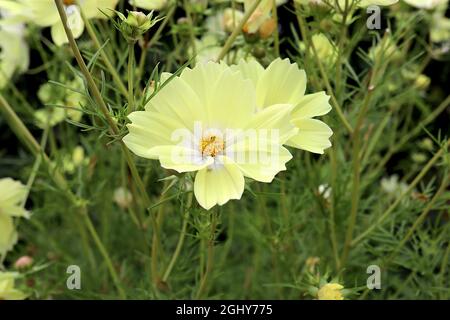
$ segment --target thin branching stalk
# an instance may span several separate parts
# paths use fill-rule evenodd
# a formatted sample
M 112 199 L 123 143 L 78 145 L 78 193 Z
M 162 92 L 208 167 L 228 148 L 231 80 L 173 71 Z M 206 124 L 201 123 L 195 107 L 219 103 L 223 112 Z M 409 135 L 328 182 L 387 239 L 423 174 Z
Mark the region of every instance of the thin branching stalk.
M 346 118 L 341 107 L 336 98 L 333 92 L 328 76 L 320 59 L 318 55 L 314 44 L 311 40 L 309 34 L 309 29 L 307 26 L 305 21 L 301 15 L 298 3 L 296 6 L 296 14 L 298 23 L 301 30 L 302 35 L 308 39 L 307 42 L 310 46 L 313 52 L 314 57 L 316 58 L 316 62 L 319 68 L 320 73 L 323 79 L 328 95 L 330 95 L 334 108 L 335 108 L 339 118 L 348 132 L 348 133 L 353 134 L 353 129 L 351 125 Z
M 128 108 L 127 110 L 128 114 L 134 111 L 135 110 L 134 101 L 134 74 L 135 70 L 134 69 L 135 59 L 134 48 L 135 44 L 134 41 L 129 43 L 128 48 L 128 64 L 127 68 L 128 82 Z
M 208 283 L 214 264 L 214 249 L 215 237 L 217 221 L 216 212 L 213 212 L 209 215 L 211 216 L 210 227 L 210 233 L 207 245 L 207 256 L 206 267 L 205 271 L 202 276 L 198 290 L 196 295 L 196 299 L 201 299 L 206 292 L 208 288 Z
M 183 219 L 182 226 L 178 241 L 176 247 L 176 248 L 172 256 L 168 266 L 164 273 L 162 280 L 163 282 L 167 282 L 168 279 L 172 270 L 175 265 L 180 253 L 183 246 L 186 235 L 189 218 L 189 214 L 192 201 L 193 194 L 189 192 L 186 206 L 182 208 L 184 210 L 183 215 Z
M 449 176 L 447 172 L 442 181 L 440 186 L 433 197 L 428 203 L 424 209 L 421 214 L 416 220 L 402 240 L 399 243 L 396 247 L 386 259 L 383 264 L 383 267 L 386 268 L 388 264 L 389 264 L 399 251 L 406 243 L 411 238 L 414 233 L 420 226 L 433 208 L 434 204 L 440 199 L 442 194 L 446 189 L 448 185 Z
M 83 217 L 87 227 L 93 238 L 107 265 L 111 276 L 115 284 L 119 294 L 122 299 L 126 299 L 126 296 L 116 272 L 112 265 L 110 257 L 90 220 L 85 203 L 77 198 L 68 187 L 67 181 L 65 179 L 58 170 L 53 170 L 51 176 L 58 188 L 65 193 L 68 199 L 75 207 L 79 209 L 79 212 Z M 23 143 L 27 146 L 34 156 L 41 155 L 44 162 L 50 170 L 52 167 L 50 160 L 41 147 L 12 109 L 0 93 L 0 109 L 4 114 L 11 128 Z
M 103 99 L 99 90 L 84 61 L 71 31 L 67 23 L 67 17 L 61 0 L 55 0 L 56 5 L 73 53 L 84 77 L 86 78 L 90 91 L 109 125 L 111 133 L 116 136 L 120 133 L 117 125 L 110 114 L 107 106 Z M 121 146 L 131 173 L 132 177 L 138 188 L 144 202 L 145 207 L 149 209 L 151 202 L 133 159 L 130 152 L 122 141 L 120 141 Z M 155 230 L 156 228 L 156 222 L 153 216 L 151 220 Z M 152 251 L 158 250 L 159 245 L 157 246 L 152 246 Z M 159 243 L 158 239 L 157 243 Z
M 443 154 L 445 149 L 450 146 L 450 140 L 447 141 L 442 147 L 428 162 L 422 169 L 408 187 L 396 200 L 382 215 L 363 232 L 351 242 L 351 246 L 354 246 L 361 241 L 380 226 L 385 220 L 396 208 L 400 204 L 404 197 L 410 193 L 433 166 L 440 158 Z
M 148 50 L 158 41 L 164 28 L 165 28 L 167 24 L 172 18 L 176 8 L 176 5 L 172 5 L 164 19 L 148 43 L 144 43 L 141 54 L 138 66 L 137 81 L 136 83 L 138 84 L 141 82 L 144 72 L 145 64 Z
M 240 22 L 235 28 L 225 43 L 225 44 L 218 56 L 216 60 L 217 61 L 219 61 L 223 59 L 231 48 L 234 42 L 237 37 L 242 31 L 242 29 L 245 24 L 251 16 L 261 2 L 263 0 L 256 0 L 245 14 L 241 21 Z
M 126 97 L 128 92 L 120 76 L 111 62 L 107 54 L 102 47 L 94 29 L 90 21 L 85 16 L 82 9 L 81 14 L 87 31 L 89 35 L 95 46 L 96 50 L 100 50 L 100 55 L 104 62 L 106 67 L 111 75 L 114 82 L 121 93 Z
M 274 42 L 275 54 L 278 58 L 280 55 L 280 43 L 278 25 L 278 14 L 277 9 L 276 0 L 272 0 L 272 13 L 275 25 L 274 36 Z

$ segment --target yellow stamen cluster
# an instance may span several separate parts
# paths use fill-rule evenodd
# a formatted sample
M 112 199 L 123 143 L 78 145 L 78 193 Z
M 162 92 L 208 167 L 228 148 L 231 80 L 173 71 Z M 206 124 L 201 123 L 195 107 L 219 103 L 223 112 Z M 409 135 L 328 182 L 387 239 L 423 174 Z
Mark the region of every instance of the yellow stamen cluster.
M 221 138 L 214 135 L 206 135 L 208 136 L 202 138 L 201 141 L 200 146 L 200 150 L 202 154 L 202 156 L 210 156 L 215 157 L 215 156 L 223 151 L 225 146 L 224 142 Z

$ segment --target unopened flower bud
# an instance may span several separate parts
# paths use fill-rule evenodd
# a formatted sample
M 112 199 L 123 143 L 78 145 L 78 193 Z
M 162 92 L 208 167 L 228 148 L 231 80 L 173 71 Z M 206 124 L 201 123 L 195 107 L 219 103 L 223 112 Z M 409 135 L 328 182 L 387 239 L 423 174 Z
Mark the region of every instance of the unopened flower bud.
M 33 263 L 33 258 L 29 256 L 22 256 L 14 263 L 14 267 L 17 269 L 24 269 L 31 266 Z
M 141 12 L 137 11 L 129 11 L 127 17 L 121 13 L 116 11 L 117 15 L 118 15 L 121 22 L 116 25 L 122 33 L 127 40 L 131 42 L 136 42 L 140 36 L 149 30 L 159 19 L 153 19 L 153 10 L 147 15 Z

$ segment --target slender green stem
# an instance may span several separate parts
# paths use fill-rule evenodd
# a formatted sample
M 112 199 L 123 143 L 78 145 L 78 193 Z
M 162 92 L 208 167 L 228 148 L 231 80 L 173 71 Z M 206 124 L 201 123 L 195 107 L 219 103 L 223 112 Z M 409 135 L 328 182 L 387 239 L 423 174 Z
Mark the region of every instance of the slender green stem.
M 214 247 L 216 227 L 216 213 L 212 211 L 211 216 L 211 229 L 210 235 L 207 246 L 207 254 L 206 269 L 201 279 L 199 287 L 196 295 L 196 299 L 202 298 L 207 289 L 207 286 L 210 276 L 214 263 Z
M 449 265 L 450 247 L 450 243 L 448 243 L 447 248 L 445 252 L 444 257 L 441 264 L 439 275 L 439 279 L 441 283 L 441 286 L 445 288 L 447 285 L 445 282 L 445 278 L 448 282 L 448 277 L 446 279 L 445 275 Z M 448 299 L 448 295 L 447 297 L 444 296 L 444 292 L 442 292 L 441 300 L 442 299 Z
M 189 214 L 192 201 L 192 193 L 189 193 L 186 208 L 183 208 L 184 211 L 183 216 L 182 228 L 179 237 L 176 248 L 168 266 L 165 272 L 164 273 L 162 280 L 166 282 L 177 260 L 183 246 L 185 237 L 186 235 L 187 227 L 189 219 Z
M 386 259 L 384 263 L 383 262 L 383 267 L 385 267 L 391 262 L 393 258 L 412 236 L 416 229 L 420 226 L 427 216 L 432 209 L 434 204 L 440 197 L 442 193 L 446 190 L 448 183 L 449 177 L 447 173 L 440 186 L 435 194 L 431 200 L 430 200 L 425 208 L 408 231 L 407 233 L 397 246 Z
M 360 173 L 361 161 L 360 152 L 361 142 L 360 131 L 363 119 L 369 105 L 373 90 L 370 83 L 368 91 L 364 100 L 363 106 L 359 114 L 358 120 L 352 135 L 353 139 L 353 149 L 352 153 L 353 165 L 352 167 L 353 171 L 352 193 L 351 204 L 351 208 L 345 240 L 343 252 L 340 262 L 341 269 L 345 264 L 348 257 L 356 221 L 359 204 L 360 194 Z
M 417 125 L 397 142 L 393 146 L 386 154 L 378 164 L 376 168 L 372 172 L 378 172 L 382 168 L 383 168 L 388 161 L 396 151 L 400 150 L 409 140 L 421 132 L 425 126 L 432 122 L 435 119 L 444 111 L 445 111 L 450 104 L 450 96 L 449 94 L 443 102 L 436 108 L 422 121 Z
M 134 42 L 130 42 L 128 46 L 128 68 L 127 72 L 128 78 L 128 114 L 134 111 L 135 110 L 134 101 L 134 74 L 135 70 L 134 69 L 135 59 L 134 48 L 135 44 Z
M 245 24 L 251 16 L 261 2 L 263 0 L 256 0 L 245 14 L 244 16 L 238 25 L 233 31 L 226 41 L 224 46 L 218 56 L 216 60 L 217 61 L 219 61 L 223 59 L 231 48 L 234 42 L 237 37 L 242 31 L 242 29 Z
M 300 13 L 299 5 L 296 3 L 296 14 L 297 18 L 302 34 L 302 35 L 306 35 L 309 44 L 313 52 L 314 57 L 316 58 L 316 62 L 319 68 L 319 70 L 325 84 L 326 89 L 331 98 L 331 101 L 336 111 L 339 118 L 349 133 L 352 134 L 354 130 L 346 118 L 342 109 L 335 96 L 326 72 L 313 42 L 310 40 L 309 33 L 309 29 L 306 24 L 306 23 Z
M 61 0 L 55 0 L 56 5 L 65 31 L 69 41 L 70 46 L 82 73 L 87 81 L 89 88 L 95 100 L 108 123 L 112 134 L 117 136 L 120 132 L 107 107 L 96 84 L 87 67 L 82 57 L 71 30 L 68 26 L 66 14 Z M 121 146 L 131 173 L 133 179 L 136 184 L 143 199 L 145 207 L 148 209 L 150 207 L 151 203 L 144 184 L 140 176 L 131 154 L 130 152 L 122 141 L 120 141 Z M 152 216 L 152 225 L 155 231 L 156 229 L 156 219 Z M 152 251 L 156 251 L 159 246 L 152 246 Z M 159 239 L 157 239 L 157 243 L 159 243 Z
M 329 223 L 330 227 L 330 235 L 332 246 L 333 251 L 333 255 L 335 260 L 336 269 L 340 269 L 341 262 L 340 261 L 338 250 L 336 231 L 335 213 L 336 209 L 336 197 L 335 193 L 337 184 L 337 167 L 336 150 L 337 146 L 335 141 L 329 153 L 330 157 L 331 169 L 331 198 Z
M 52 168 L 51 162 L 47 155 L 23 123 L 18 117 L 0 93 L 0 109 L 4 115 L 9 125 L 16 135 L 28 148 L 35 157 L 41 155 L 42 159 L 48 168 Z M 58 170 L 54 170 L 51 175 L 53 180 L 60 190 L 64 192 L 70 202 L 76 207 L 80 209 L 80 211 L 84 217 L 88 217 L 86 208 L 84 203 L 79 201 L 77 198 L 68 187 L 68 183 Z M 98 236 L 91 222 L 91 225 L 86 224 L 104 258 L 106 254 L 105 262 L 110 264 L 111 260 L 105 248 L 98 237 Z M 119 282 L 115 281 L 118 279 L 114 269 L 108 268 L 115 283 L 118 291 L 122 298 L 123 295 L 123 290 Z
M 113 80 L 117 87 L 124 96 L 127 96 L 128 92 L 120 76 L 111 62 L 108 56 L 104 50 L 103 50 L 99 40 L 93 27 L 90 21 L 85 16 L 82 9 L 81 14 L 87 31 L 89 35 L 95 46 L 96 50 L 101 50 L 100 55 L 104 62 L 106 67 L 111 75 Z
M 272 12 L 273 18 L 275 22 L 274 39 L 274 41 L 275 53 L 278 58 L 280 55 L 280 44 L 278 26 L 278 16 L 276 0 L 272 0 Z
M 189 32 L 190 39 L 192 50 L 194 59 L 197 55 L 196 40 L 194 30 L 194 23 L 192 15 L 190 6 L 189 1 L 185 0 L 184 1 L 184 7 L 186 14 L 188 20 L 190 25 Z M 191 63 L 193 67 L 195 64 L 195 59 L 194 60 L 193 58 Z
M 167 14 L 162 22 L 159 26 L 157 30 L 152 37 L 149 42 L 144 44 L 142 50 L 138 66 L 138 70 L 137 79 L 136 83 L 138 84 L 141 82 L 144 71 L 145 63 L 148 51 L 159 39 L 163 30 L 167 24 L 171 19 L 175 11 L 176 7 L 176 5 L 172 5 L 169 10 Z
M 87 212 L 87 210 L 83 215 L 84 220 L 93 239 L 99 249 L 100 252 L 103 257 L 105 262 L 107 266 L 120 295 L 121 299 L 126 299 L 126 295 L 124 289 L 122 288 L 120 280 L 110 258 L 109 254 L 104 246 L 97 233 Z
M 437 162 L 444 152 L 444 150 L 450 146 L 450 139 L 445 144 L 428 162 L 422 169 L 409 186 L 396 200 L 382 215 L 363 232 L 351 242 L 351 246 L 354 246 L 371 233 L 380 225 L 384 222 L 384 221 L 395 209 L 398 206 L 405 196 L 409 194 L 416 186 L 426 174 L 433 166 Z

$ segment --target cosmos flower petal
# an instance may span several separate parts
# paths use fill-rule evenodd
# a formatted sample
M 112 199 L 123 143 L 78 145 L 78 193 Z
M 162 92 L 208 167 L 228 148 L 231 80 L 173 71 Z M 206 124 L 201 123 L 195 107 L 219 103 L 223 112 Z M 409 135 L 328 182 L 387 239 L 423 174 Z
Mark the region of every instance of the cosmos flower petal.
M 72 5 L 66 8 L 67 20 L 68 25 L 71 30 L 74 37 L 76 39 L 81 36 L 84 30 L 84 22 L 81 16 L 80 9 L 76 5 Z M 52 25 L 51 30 L 51 34 L 53 42 L 58 46 L 68 43 L 68 39 L 65 32 L 62 22 L 59 21 Z
M 233 70 L 241 72 L 241 73 L 245 78 L 250 79 L 255 87 L 255 89 L 257 84 L 259 80 L 259 79 L 264 72 L 264 68 L 257 61 L 253 60 L 247 61 L 242 59 L 237 65 L 232 65 L 230 68 Z
M 29 214 L 22 206 L 23 201 L 25 201 L 27 194 L 27 188 L 21 183 L 10 178 L 4 178 L 0 180 L 0 215 L 19 216 L 28 217 Z
M 155 158 L 155 155 L 151 156 L 149 150 L 155 146 L 176 144 L 177 142 L 175 134 L 179 128 L 183 128 L 183 124 L 176 119 L 161 113 L 152 113 L 144 111 L 137 111 L 130 114 L 128 118 L 133 122 L 127 125 L 129 132 L 123 139 L 124 143 L 136 154 L 143 157 L 151 158 Z
M 295 109 L 292 113 L 292 118 L 310 118 L 327 114 L 332 108 L 329 102 L 330 97 L 326 93 L 322 91 L 317 93 L 305 95 L 299 102 Z
M 226 65 L 212 62 L 198 65 L 192 69 L 185 69 L 180 76 L 181 79 L 185 80 L 198 95 L 201 103 L 200 109 L 202 116 L 197 119 L 203 121 L 210 126 L 218 126 L 232 128 L 243 127 L 251 115 L 254 110 L 255 102 L 255 96 L 253 87 L 250 81 L 244 79 L 241 74 L 231 71 Z
M 237 162 L 238 166 L 245 176 L 261 182 L 270 183 L 279 172 L 286 170 L 285 164 L 292 159 L 292 155 L 285 147 L 281 147 L 277 144 L 273 144 L 270 148 L 257 150 L 257 154 L 253 153 L 256 161 Z M 246 150 L 244 153 L 248 160 L 252 158 L 251 150 Z
M 263 109 L 254 116 L 247 126 L 249 128 L 259 130 L 263 129 L 270 130 L 269 136 L 271 132 L 274 133 L 272 130 L 276 130 L 279 138 L 278 143 L 282 144 L 286 142 L 289 138 L 297 132 L 296 128 L 290 123 L 290 119 L 292 110 L 294 109 L 293 105 L 287 104 L 277 104 Z
M 222 157 L 221 161 L 225 162 L 218 168 L 212 170 L 208 168 L 204 168 L 196 174 L 194 185 L 194 194 L 199 204 L 204 208 L 208 210 L 217 204 L 222 205 L 233 199 L 240 199 L 244 190 L 245 182 L 243 174 L 237 165 L 230 161 Z
M 18 238 L 17 234 L 12 217 L 8 215 L 0 214 L 0 256 L 3 256 L 7 252 L 11 250 L 17 241 Z
M 323 122 L 319 120 L 313 119 L 295 119 L 291 121 L 295 126 L 299 128 L 298 134 L 293 137 L 288 141 L 287 145 L 297 148 L 309 151 L 315 153 L 323 154 L 325 149 L 331 146 L 329 139 L 332 135 L 332 131 L 328 125 Z
M 302 70 L 299 69 L 296 63 L 291 64 L 288 59 L 281 60 L 279 57 L 271 63 L 261 76 L 256 87 L 257 105 L 260 107 L 266 107 L 274 104 L 283 103 L 288 103 L 296 105 L 305 94 L 306 86 L 306 73 Z
M 213 126 L 231 129 L 234 128 L 244 128 L 254 113 L 256 100 L 253 86 L 249 80 L 245 80 L 240 74 L 228 70 L 222 73 L 221 77 L 212 91 L 213 94 L 207 106 L 209 114 L 214 114 L 214 117 L 210 117 L 208 124 Z
M 190 82 L 189 84 L 180 77 L 175 77 L 166 83 L 149 102 L 144 109 L 147 111 L 157 111 L 165 116 L 173 118 L 186 128 L 193 130 L 194 124 L 197 121 L 204 121 L 205 117 L 203 112 L 204 106 L 196 93 L 192 88 Z
M 162 167 L 167 169 L 171 169 L 176 171 L 180 173 L 184 172 L 188 172 L 197 171 L 202 169 L 214 163 L 214 158 L 210 157 L 203 158 L 198 151 L 187 147 L 175 145 L 169 145 L 167 146 L 159 146 L 155 147 L 150 150 L 151 153 L 156 155 L 160 161 Z

